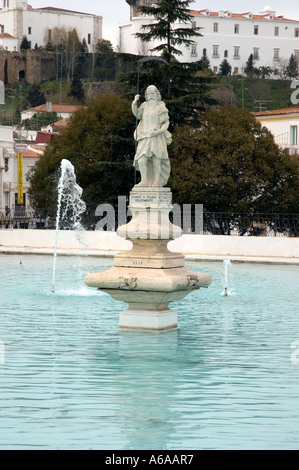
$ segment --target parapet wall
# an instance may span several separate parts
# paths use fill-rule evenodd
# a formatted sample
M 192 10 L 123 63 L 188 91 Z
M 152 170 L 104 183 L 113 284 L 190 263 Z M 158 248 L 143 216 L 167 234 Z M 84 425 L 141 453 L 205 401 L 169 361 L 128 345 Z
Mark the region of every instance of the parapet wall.
M 22 52 L 12 52 L 0 50 L 0 79 L 5 84 L 12 84 L 24 81 L 30 84 L 38 84 L 44 80 L 52 80 L 56 78 L 56 66 L 54 53 L 46 51 L 33 50 L 29 50 Z
M 237 261 L 248 262 L 262 262 L 299 264 L 299 238 L 277 237 L 251 237 L 203 235 L 184 235 L 178 239 L 168 243 L 168 248 L 172 251 L 183 253 L 189 260 L 222 260 L 226 258 Z M 84 232 L 84 237 L 87 247 L 83 246 L 76 237 L 75 231 L 60 231 L 58 237 L 58 253 L 65 254 L 82 254 L 96 256 L 113 256 L 116 252 L 130 250 L 132 246 L 131 242 L 119 237 L 116 232 L 94 231 Z M 0 253 L 20 253 L 53 254 L 55 243 L 55 230 L 0 230 Z

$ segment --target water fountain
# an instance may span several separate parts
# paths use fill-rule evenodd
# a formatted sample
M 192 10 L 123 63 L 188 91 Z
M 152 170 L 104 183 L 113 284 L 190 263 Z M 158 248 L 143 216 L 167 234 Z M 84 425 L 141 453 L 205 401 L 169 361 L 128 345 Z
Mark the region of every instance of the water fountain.
M 54 293 L 55 291 L 56 263 L 57 257 L 58 241 L 59 229 L 64 228 L 70 229 L 75 231 L 76 236 L 81 243 L 85 244 L 82 234 L 84 229 L 81 223 L 81 215 L 86 209 L 86 205 L 81 199 L 83 190 L 76 182 L 76 177 L 74 167 L 69 160 L 62 159 L 60 168 L 61 173 L 58 185 L 58 196 L 56 220 L 56 224 L 54 250 L 54 255 L 52 281 L 52 287 L 51 292 Z
M 171 143 L 171 135 L 168 131 L 169 122 L 167 109 L 161 99 L 159 92 L 153 85 L 146 90 L 146 101 L 138 108 L 139 95 L 136 96 L 131 108 L 139 123 L 134 135 L 138 143 L 134 163 L 135 167 L 141 174 L 141 182 L 134 186 L 130 194 L 129 208 L 132 214 L 131 222 L 117 229 L 118 235 L 132 241 L 133 247 L 130 251 L 115 255 L 114 266 L 105 272 L 88 274 L 85 278 L 85 282 L 88 286 L 97 288 L 110 294 L 113 299 L 125 302 L 130 306 L 119 315 L 119 329 L 162 331 L 177 328 L 177 313 L 167 305 L 171 302 L 181 300 L 189 293 L 202 287 L 208 287 L 212 280 L 208 274 L 191 271 L 185 267 L 185 259 L 182 254 L 170 252 L 167 247 L 168 242 L 182 235 L 182 229 L 170 223 L 169 214 L 172 209 L 172 196 L 170 188 L 165 187 L 170 173 L 170 164 L 166 147 Z
M 221 293 L 225 296 L 228 296 L 229 294 L 229 282 L 230 278 L 231 262 L 229 259 L 224 259 L 226 260 L 223 260 L 224 273 L 223 286 L 223 293 Z

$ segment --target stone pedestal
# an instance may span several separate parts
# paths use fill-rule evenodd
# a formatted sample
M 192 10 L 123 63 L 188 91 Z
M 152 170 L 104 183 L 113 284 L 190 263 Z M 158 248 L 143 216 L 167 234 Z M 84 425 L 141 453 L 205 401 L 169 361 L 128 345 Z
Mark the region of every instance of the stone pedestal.
M 118 235 L 132 241 L 134 247 L 130 251 L 116 255 L 114 259 L 114 266 L 106 272 L 88 274 L 85 279 L 86 284 L 109 293 L 113 299 L 128 303 L 128 309 L 120 313 L 119 324 L 119 329 L 162 331 L 177 328 L 177 313 L 168 307 L 169 302 L 181 300 L 190 292 L 201 287 L 208 287 L 211 282 L 211 277 L 207 274 L 193 272 L 185 267 L 185 259 L 182 254 L 170 252 L 167 247 L 169 241 L 181 236 L 182 232 L 181 228 L 169 223 L 169 213 L 172 208 L 171 202 L 172 196 L 169 188 L 144 188 L 135 186 L 130 194 L 129 208 L 132 214 L 132 220 L 127 224 L 118 228 Z

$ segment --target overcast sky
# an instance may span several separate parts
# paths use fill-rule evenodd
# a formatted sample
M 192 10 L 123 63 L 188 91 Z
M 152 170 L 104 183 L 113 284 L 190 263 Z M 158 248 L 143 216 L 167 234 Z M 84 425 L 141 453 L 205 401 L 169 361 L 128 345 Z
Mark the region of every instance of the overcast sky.
M 28 3 L 34 8 L 50 6 L 84 12 L 103 16 L 103 38 L 111 41 L 114 45 L 117 44 L 118 30 L 118 25 L 128 21 L 130 17 L 130 8 L 125 0 L 88 0 L 82 3 L 82 0 L 28 0 Z M 211 11 L 228 10 L 234 13 L 240 13 L 250 11 L 253 13 L 258 13 L 268 4 L 277 11 L 277 15 L 282 15 L 287 18 L 299 20 L 299 5 L 298 0 L 286 0 L 282 3 L 281 0 L 273 0 L 269 2 L 266 0 L 253 0 L 249 1 L 239 0 L 196 0 L 190 4 L 190 9 L 200 10 L 208 7 Z

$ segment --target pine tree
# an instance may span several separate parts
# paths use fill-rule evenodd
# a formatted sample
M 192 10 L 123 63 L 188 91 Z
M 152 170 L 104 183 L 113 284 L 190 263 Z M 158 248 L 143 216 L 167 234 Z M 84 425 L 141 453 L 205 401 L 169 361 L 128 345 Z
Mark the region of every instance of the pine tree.
M 222 76 L 227 76 L 231 75 L 232 66 L 229 63 L 226 58 L 222 61 L 222 62 L 219 67 L 219 75 Z
M 29 107 L 35 107 L 45 103 L 46 99 L 44 94 L 41 90 L 40 85 L 36 84 L 34 84 L 29 91 L 26 100 Z
M 246 63 L 246 66 L 244 70 L 245 73 L 249 79 L 252 79 L 254 75 L 255 71 L 255 64 L 253 54 L 250 54 L 250 55 Z
M 29 41 L 28 41 L 26 36 L 24 36 L 21 43 L 20 48 L 20 50 L 26 50 L 30 49 L 30 46 Z
M 156 21 L 151 24 L 143 25 L 141 29 L 147 32 L 136 33 L 136 37 L 142 41 L 149 43 L 154 40 L 162 41 L 159 45 L 151 49 L 154 52 L 162 53 L 163 58 L 169 61 L 176 55 L 182 55 L 181 50 L 176 46 L 185 46 L 189 47 L 193 44 L 193 39 L 202 35 L 198 27 L 193 28 L 189 26 L 181 27 L 173 27 L 176 23 L 183 24 L 187 24 L 192 22 L 193 17 L 188 7 L 195 0 L 160 0 L 160 2 L 151 6 L 140 6 L 139 9 L 142 14 L 154 17 Z
M 85 95 L 83 86 L 78 74 L 79 73 L 74 73 L 74 75 L 71 83 L 70 90 L 68 94 L 68 96 L 70 96 L 74 98 L 81 103 L 83 103 L 85 100 Z
M 166 60 L 168 65 L 154 60 L 143 63 L 138 69 L 138 82 L 140 86 L 139 92 L 143 95 L 147 86 L 153 84 L 157 86 L 170 112 L 171 127 L 187 123 L 194 123 L 198 121 L 201 112 L 208 106 L 217 103 L 210 95 L 211 85 L 213 81 L 211 74 L 207 74 L 207 66 L 206 61 L 200 61 L 184 63 L 179 62 L 176 56 L 183 55 L 178 46 L 190 47 L 194 42 L 195 38 L 202 36 L 197 27 L 193 28 L 189 26 L 193 19 L 189 6 L 195 0 L 160 0 L 160 2 L 151 7 L 145 6 L 139 7 L 141 13 L 155 18 L 154 23 L 141 26 L 145 32 L 135 33 L 142 42 L 160 41 L 159 45 L 153 48 L 152 51 L 160 54 L 162 59 Z M 125 74 L 121 79 L 122 83 L 132 86 L 136 85 L 136 73 Z M 129 60 L 132 60 L 130 55 Z
M 293 54 L 292 53 L 286 68 L 286 73 L 287 77 L 291 79 L 299 77 L 298 76 L 298 62 Z

